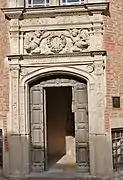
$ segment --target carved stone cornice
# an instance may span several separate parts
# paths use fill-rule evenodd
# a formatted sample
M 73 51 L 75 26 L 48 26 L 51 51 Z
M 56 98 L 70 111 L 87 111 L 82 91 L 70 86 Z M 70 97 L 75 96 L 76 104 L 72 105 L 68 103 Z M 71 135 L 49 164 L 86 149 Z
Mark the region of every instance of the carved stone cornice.
M 82 5 L 70 6 L 56 6 L 52 7 L 28 8 L 6 8 L 2 9 L 2 10 L 7 18 L 8 19 L 19 19 L 30 18 L 35 17 L 33 18 L 46 17 L 53 17 L 58 16 L 75 15 L 86 14 L 93 15 L 94 13 L 98 13 L 107 15 L 108 13 L 108 8 L 109 4 L 108 2 L 104 2 L 102 3 L 87 3 Z
M 8 55 L 7 58 L 8 56 L 8 61 L 17 60 L 18 61 L 23 59 L 23 56 L 21 55 Z M 16 62 L 16 64 L 17 64 L 17 63 Z
M 48 16 L 52 17 L 59 16 L 74 15 L 77 14 L 75 15 L 85 14 L 89 14 L 91 15 L 95 13 L 95 12 L 102 13 L 106 12 L 106 9 L 108 9 L 108 3 L 88 3 L 88 4 L 72 6 L 60 6 L 41 8 L 27 8 L 25 12 L 23 13 L 23 17 L 25 18 L 29 18 L 33 16 L 36 17 L 50 17 Z
M 22 17 L 24 9 L 23 7 L 19 7 L 17 8 L 3 8 L 2 10 L 5 15 L 6 19 L 10 20 L 13 19 L 22 19 Z
M 43 59 L 47 58 L 64 57 L 74 57 L 85 56 L 89 56 L 93 57 L 97 55 L 105 56 L 107 55 L 106 51 L 89 51 L 87 52 L 76 52 L 72 53 L 56 54 L 44 54 L 34 55 L 36 54 L 32 55 L 10 55 L 8 56 L 8 60 L 11 61 L 15 59 L 22 60 L 27 59 L 31 59 L 29 58 L 33 59 L 39 58 L 38 59 L 42 58 L 40 59 L 45 58 Z

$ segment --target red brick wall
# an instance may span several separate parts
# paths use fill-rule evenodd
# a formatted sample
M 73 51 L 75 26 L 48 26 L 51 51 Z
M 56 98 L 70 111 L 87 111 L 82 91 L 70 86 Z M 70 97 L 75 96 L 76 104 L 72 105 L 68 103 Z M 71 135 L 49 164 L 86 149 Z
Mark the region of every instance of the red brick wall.
M 107 57 L 106 74 L 106 81 L 107 85 L 106 94 L 106 109 L 105 116 L 106 120 L 105 124 L 106 130 L 109 130 L 111 118 L 121 118 L 121 121 L 123 121 L 123 0 L 110 0 L 109 8 L 110 16 L 108 16 L 104 17 L 104 47 L 107 51 L 108 55 Z M 112 96 L 117 96 L 118 94 L 121 98 L 121 109 L 114 110 L 112 107 Z
M 7 21 L 6 23 L 4 15 L 1 10 L 0 13 L 0 121 L 2 121 L 3 125 L 4 137 L 5 143 L 6 141 L 6 149 L 7 147 L 7 141 L 6 137 L 7 131 L 7 116 L 9 100 L 9 79 L 8 68 L 5 62 L 5 58 L 6 56 L 9 52 L 9 47 L 8 32 Z M 6 0 L 0 0 L 0 8 L 1 8 L 6 6 Z

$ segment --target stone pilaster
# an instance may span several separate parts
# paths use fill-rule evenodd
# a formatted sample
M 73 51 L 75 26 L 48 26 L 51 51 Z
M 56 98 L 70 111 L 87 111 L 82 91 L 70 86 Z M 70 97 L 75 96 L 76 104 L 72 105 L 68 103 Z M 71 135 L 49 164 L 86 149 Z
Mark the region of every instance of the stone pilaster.
M 94 167 L 93 170 L 97 176 L 101 176 L 105 174 L 105 176 L 110 176 L 112 173 L 112 165 L 111 146 L 111 138 L 109 133 L 108 135 L 105 131 L 105 121 L 104 117 L 105 103 L 105 79 L 104 81 L 105 75 L 105 66 L 104 62 L 102 58 L 98 56 L 97 58 L 95 55 L 94 69 L 95 67 L 95 91 L 94 96 L 96 97 L 95 106 L 95 118 L 93 123 L 95 124 L 94 128 L 91 134 L 90 135 L 90 145 L 92 142 L 91 154 L 92 159 L 91 160 L 91 164 L 92 162 Z M 91 123 L 90 126 L 92 125 Z M 93 153 L 93 157 L 92 155 Z
M 20 68 L 18 64 L 14 65 L 10 65 L 10 104 L 11 120 L 11 130 L 12 134 L 19 134 L 19 70 Z
M 13 173 L 15 176 L 20 176 L 21 172 L 22 163 L 22 159 L 21 140 L 20 130 L 19 111 L 19 73 L 20 69 L 19 64 L 19 59 L 13 59 L 15 60 L 11 60 L 10 65 L 10 112 L 9 129 L 9 149 L 10 167 L 10 173 L 12 177 Z M 14 162 L 13 160 L 14 158 Z

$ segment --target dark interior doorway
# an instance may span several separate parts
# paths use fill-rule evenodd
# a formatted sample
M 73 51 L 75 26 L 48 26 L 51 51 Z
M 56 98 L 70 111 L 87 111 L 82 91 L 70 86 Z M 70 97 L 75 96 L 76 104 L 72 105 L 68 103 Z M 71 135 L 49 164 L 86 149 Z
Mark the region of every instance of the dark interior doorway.
M 60 169 L 65 169 L 67 170 L 75 168 L 76 164 L 75 145 L 75 129 L 74 124 L 75 126 L 74 117 L 72 111 L 72 87 L 48 87 L 50 88 L 46 88 L 46 122 L 47 128 L 46 126 L 47 145 L 46 149 L 47 157 L 47 169 L 53 169 L 51 168 Z

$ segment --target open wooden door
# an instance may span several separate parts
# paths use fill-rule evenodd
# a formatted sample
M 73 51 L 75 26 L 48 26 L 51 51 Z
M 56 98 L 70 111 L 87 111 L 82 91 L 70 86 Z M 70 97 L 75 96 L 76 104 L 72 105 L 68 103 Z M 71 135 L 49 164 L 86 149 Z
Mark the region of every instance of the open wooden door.
M 35 172 L 39 172 L 43 170 L 44 170 L 44 148 L 45 150 L 44 143 L 44 121 L 43 123 L 44 115 L 44 111 L 43 107 L 44 97 L 43 97 L 44 95 L 43 88 L 42 88 L 39 83 L 38 85 L 35 85 L 30 88 L 30 109 L 31 121 L 30 126 L 31 134 L 30 138 L 31 144 L 30 146 L 31 150 L 30 156 L 31 160 L 31 171 Z
M 87 85 L 83 83 L 77 83 L 77 85 L 73 87 L 72 98 L 72 108 L 74 113 L 75 123 L 75 132 L 76 150 L 76 157 L 77 169 L 81 171 L 82 172 L 88 172 L 89 170 L 89 162 L 88 137 L 88 114 L 87 109 L 88 105 L 87 90 Z

